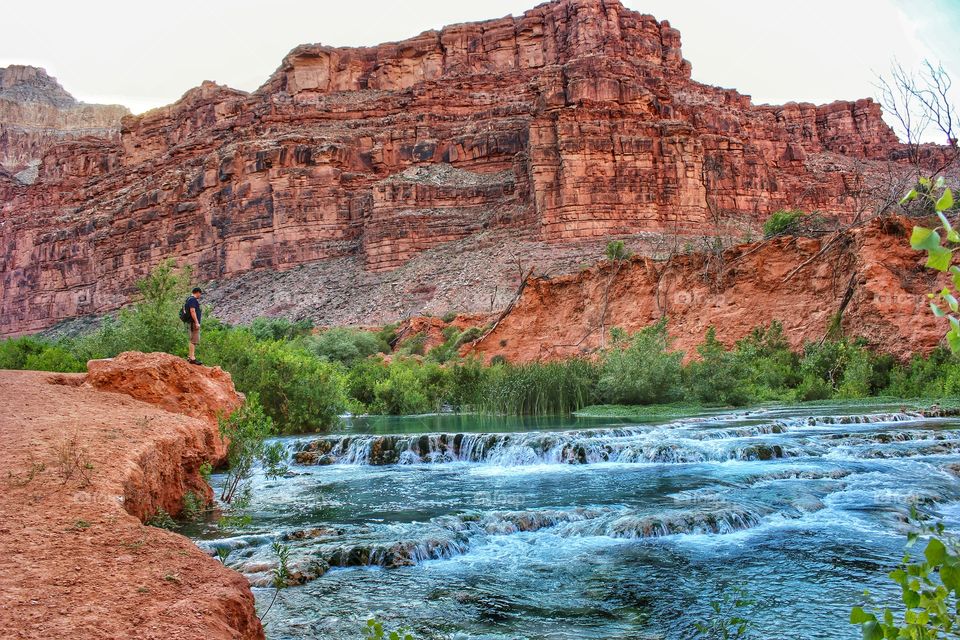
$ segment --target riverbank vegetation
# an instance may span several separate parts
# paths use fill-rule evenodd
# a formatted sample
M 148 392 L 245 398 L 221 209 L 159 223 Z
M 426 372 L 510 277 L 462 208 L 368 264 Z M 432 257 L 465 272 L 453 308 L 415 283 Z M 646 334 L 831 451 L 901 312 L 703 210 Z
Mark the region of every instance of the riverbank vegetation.
M 960 394 L 960 360 L 944 348 L 904 363 L 869 348 L 863 340 L 841 336 L 791 349 L 780 323 L 755 328 L 749 335 L 727 348 L 709 328 L 694 358 L 685 363 L 683 354 L 672 349 L 666 319 L 632 334 L 614 328 L 608 347 L 591 358 L 573 358 L 554 362 L 517 364 L 498 359 L 490 364 L 459 355 L 460 337 L 471 330 L 451 329 L 445 342 L 422 355 L 410 355 L 403 340 L 391 346 L 393 327 L 377 332 L 342 327 L 317 331 L 309 323 L 263 318 L 247 326 L 230 326 L 213 318 L 205 319 L 200 353 L 204 362 L 230 370 L 239 391 L 257 395 L 264 411 L 284 433 L 329 429 L 342 413 L 413 414 L 455 409 L 501 414 L 561 414 L 590 407 L 594 415 L 605 412 L 594 405 L 626 405 L 641 413 L 668 411 L 661 405 L 688 408 L 743 406 L 764 402 L 794 402 L 886 396 L 901 398 L 939 398 Z M 88 359 L 112 357 L 125 350 L 166 351 L 183 356 L 186 335 L 176 334 L 178 296 L 166 293 L 179 282 L 167 264 L 151 276 L 167 284 L 144 286 L 145 299 L 82 337 L 48 340 L 30 336 L 0 342 L 0 368 L 82 372 Z
M 838 333 L 792 350 L 780 322 L 755 328 L 749 335 L 728 347 L 719 341 L 713 328 L 708 329 L 693 359 L 673 349 L 666 318 L 634 333 L 612 328 L 608 347 L 590 357 L 521 365 L 498 357 L 487 363 L 460 354 L 462 346 L 480 335 L 481 328 L 449 325 L 443 330 L 443 342 L 428 349 L 424 333 L 398 340 L 394 325 L 375 331 L 344 327 L 317 330 L 308 322 L 261 318 L 246 326 L 231 326 L 205 314 L 200 355 L 205 362 L 229 370 L 239 391 L 257 396 L 265 414 L 286 434 L 330 429 L 344 412 L 403 415 L 458 410 L 503 414 L 563 414 L 597 405 L 709 407 L 734 407 L 767 402 L 796 402 L 881 396 L 936 399 L 960 394 L 960 358 L 943 348 L 904 362 L 869 348 L 865 341 Z M 137 285 L 142 299 L 113 317 L 104 318 L 98 329 L 76 337 L 21 337 L 0 342 L 0 368 L 79 372 L 90 359 L 111 357 L 128 350 L 186 353 L 186 335 L 176 313 L 189 288 L 190 271 L 177 271 L 171 263 L 163 263 Z

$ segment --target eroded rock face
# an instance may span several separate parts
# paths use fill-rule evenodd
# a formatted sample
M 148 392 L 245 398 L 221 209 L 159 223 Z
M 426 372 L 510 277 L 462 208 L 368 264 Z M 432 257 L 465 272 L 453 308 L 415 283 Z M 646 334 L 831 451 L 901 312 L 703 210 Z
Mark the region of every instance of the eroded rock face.
M 130 112 L 123 106 L 79 103 L 41 68 L 17 65 L 0 68 L 0 166 L 17 176 L 19 183 L 33 183 L 38 176 L 39 164 L 45 152 L 60 142 L 90 137 L 103 141 L 119 139 L 120 119 Z M 0 188 L 0 198 L 5 195 Z
M 214 408 L 229 406 L 238 399 L 229 382 L 203 366 L 179 372 L 171 356 L 129 353 L 97 367 L 93 384 L 85 384 L 86 375 L 22 371 L 0 371 L 0 464 L 10 480 L 0 496 L 0 514 L 4 523 L 0 546 L 5 571 L 0 571 L 0 625 L 5 637 L 98 639 L 107 638 L 172 638 L 195 640 L 263 639 L 263 634 L 247 579 L 206 554 L 184 536 L 142 523 L 162 510 L 178 514 L 188 492 L 209 498 L 211 491 L 199 472 L 202 463 L 222 460 L 226 450 L 215 421 L 205 418 Z M 195 401 L 211 401 L 208 411 L 196 412 L 197 406 L 178 398 L 183 389 L 173 382 L 173 376 L 186 376 Z M 123 376 L 118 368 L 131 367 Z
M 843 327 L 847 335 L 862 336 L 874 347 L 900 357 L 931 350 L 941 341 L 947 328 L 928 311 L 926 293 L 944 286 L 946 280 L 925 267 L 923 256 L 909 248 L 910 221 L 896 217 L 874 220 L 826 246 L 823 238 L 783 237 L 764 243 L 734 247 L 718 255 L 700 253 L 680 256 L 662 263 L 636 256 L 619 267 L 608 262 L 579 273 L 557 278 L 531 279 L 513 310 L 471 351 L 488 359 L 501 354 L 513 363 L 591 355 L 604 346 L 612 326 L 635 332 L 666 316 L 675 347 L 692 356 L 711 325 L 716 329 L 717 338 L 728 345 L 749 335 L 753 328 L 778 319 L 794 349 L 822 338 L 846 296 L 851 296 L 843 314 Z M 823 250 L 823 259 L 806 262 Z
M 219 415 L 228 415 L 243 403 L 243 395 L 235 391 L 230 373 L 219 368 L 191 365 L 182 358 L 163 353 L 124 352 L 113 358 L 89 361 L 85 383 L 99 390 L 123 393 L 141 401 L 156 405 L 170 412 L 185 414 L 215 423 Z
M 796 207 L 848 218 L 890 195 L 889 181 L 902 173 L 903 150 L 872 101 L 754 107 L 748 96 L 691 81 L 691 65 L 681 57 L 679 33 L 665 22 L 626 9 L 614 0 L 555 0 L 515 17 L 430 31 L 403 42 L 353 49 L 307 45 L 295 48 L 262 87 L 251 95 L 208 82 L 190 91 L 178 103 L 124 120 L 120 141 L 79 141 L 48 150 L 34 186 L 10 189 L 2 184 L 0 334 L 38 330 L 64 318 L 114 309 L 128 301 L 135 280 L 169 256 L 194 266 L 200 281 L 231 281 L 253 270 L 283 271 L 324 261 L 340 265 L 312 288 L 335 291 L 345 302 L 335 310 L 280 300 L 267 313 L 293 308 L 322 322 L 353 321 L 363 297 L 352 290 L 362 281 L 383 300 L 399 285 L 378 277 L 433 253 L 464 264 L 494 241 L 508 248 L 481 283 L 464 281 L 442 267 L 416 302 L 428 308 L 437 290 L 462 300 L 457 310 L 486 313 L 517 285 L 510 264 L 522 259 L 544 270 L 569 269 L 574 257 L 594 261 L 597 246 L 611 236 L 692 237 L 733 234 L 729 222 L 752 226 L 773 210 Z M 419 309 L 378 304 L 370 323 L 390 321 Z M 220 309 L 226 319 L 241 319 L 247 304 Z M 264 292 L 243 291 L 244 297 L 263 298 Z M 459 254 L 441 254 L 452 245 Z

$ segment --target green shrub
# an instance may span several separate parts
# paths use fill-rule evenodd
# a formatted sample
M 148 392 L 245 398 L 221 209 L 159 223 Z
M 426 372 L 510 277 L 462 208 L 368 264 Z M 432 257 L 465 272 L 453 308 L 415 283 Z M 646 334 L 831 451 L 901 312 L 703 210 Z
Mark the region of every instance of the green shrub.
M 408 414 L 426 413 L 433 409 L 428 396 L 421 384 L 421 379 L 418 373 L 416 364 L 399 358 L 391 362 L 387 370 L 387 376 L 375 384 L 374 391 L 374 400 L 371 408 L 376 413 L 399 415 Z
M 603 402 L 614 404 L 643 404 L 666 403 L 679 399 L 682 395 L 681 384 L 681 366 L 683 352 L 669 352 L 670 340 L 666 329 L 667 319 L 663 319 L 631 335 L 619 330 L 611 331 L 612 346 L 602 354 L 601 369 L 597 386 L 597 393 Z
M 769 238 L 780 235 L 792 233 L 797 227 L 804 214 L 801 210 L 781 210 L 772 213 L 764 223 L 763 228 L 764 238 Z
M 800 370 L 803 380 L 801 387 L 806 392 L 819 396 L 825 393 L 824 389 L 829 389 L 830 395 L 838 391 L 843 397 L 852 398 L 864 397 L 871 393 L 870 382 L 873 376 L 872 364 L 870 354 L 863 345 L 843 338 L 839 340 L 824 340 L 818 343 L 807 343 L 804 347 L 803 355 L 800 361 Z M 805 399 L 826 399 L 822 398 L 806 397 Z
M 390 346 L 375 334 L 368 331 L 346 327 L 336 327 L 324 331 L 317 335 L 306 338 L 305 344 L 308 350 L 324 359 L 349 365 L 359 360 L 376 354 L 389 352 Z
M 258 341 L 250 331 L 243 329 L 233 329 L 208 332 L 206 348 L 210 361 L 217 363 L 232 374 L 236 388 L 245 393 L 257 393 L 267 415 L 271 417 L 284 433 L 299 433 L 324 430 L 332 426 L 346 407 L 347 401 L 344 392 L 344 376 L 339 366 L 321 359 L 295 343 L 280 341 Z
M 397 340 L 397 335 L 398 323 L 392 323 L 381 328 L 376 334 L 379 339 L 391 349 L 393 348 Z
M 716 339 L 715 328 L 709 327 L 705 340 L 697 349 L 700 359 L 687 366 L 686 375 L 691 396 L 702 403 L 741 406 L 753 400 L 749 392 L 749 373 L 742 359 L 733 351 L 729 351 Z
M 850 350 L 837 391 L 839 397 L 848 399 L 869 397 L 871 393 L 871 381 L 873 377 L 873 363 L 867 350 L 863 348 L 855 348 Z
M 632 252 L 627 249 L 624 242 L 621 240 L 609 241 L 606 247 L 606 256 L 609 261 L 614 262 L 623 261 L 628 259 L 632 256 Z
M 445 323 L 449 323 L 454 321 L 458 316 L 457 312 L 453 311 L 449 311 L 443 315 L 441 319 Z
M 744 367 L 747 379 L 747 393 L 753 401 L 790 400 L 793 396 L 793 390 L 800 384 L 799 357 L 791 348 L 783 332 L 782 324 L 778 321 L 774 321 L 767 327 L 759 326 L 754 328 L 749 335 L 736 343 L 735 353 L 737 359 Z
M 376 400 L 375 391 L 377 384 L 386 379 L 389 374 L 388 364 L 381 358 L 372 358 L 366 360 L 362 360 L 354 364 L 349 370 L 346 377 L 346 389 L 348 397 L 352 402 L 351 411 L 355 413 L 368 413 Z
M 29 358 L 41 355 L 49 346 L 45 343 L 31 336 L 24 336 L 0 341 L 0 369 L 25 370 Z
M 258 340 L 289 340 L 308 335 L 312 332 L 314 325 L 310 319 L 293 322 L 285 318 L 269 318 L 261 317 L 254 320 L 250 326 L 250 330 Z
M 250 490 L 250 480 L 258 463 L 262 466 L 263 472 L 268 478 L 277 477 L 285 472 L 283 446 L 280 442 L 268 443 L 267 440 L 277 434 L 273 421 L 265 412 L 256 393 L 250 393 L 242 406 L 237 409 L 227 418 L 219 418 L 219 434 L 228 442 L 227 455 L 227 472 L 221 492 L 220 500 L 227 504 L 245 502 Z
M 424 355 L 424 352 L 427 339 L 427 333 L 421 332 L 400 343 L 399 350 L 399 354 L 408 356 L 415 355 Z
M 894 365 L 889 374 L 889 384 L 885 394 L 901 397 L 932 397 L 948 394 L 948 381 L 960 376 L 960 359 L 946 349 L 938 348 L 931 352 L 928 356 L 916 355 L 905 365 Z M 955 383 L 950 383 L 949 388 L 955 388 Z
M 449 368 L 449 386 L 450 390 L 449 401 L 453 405 L 461 408 L 468 407 L 476 408 L 482 405 L 484 388 L 486 382 L 489 369 L 483 365 L 482 361 L 474 357 L 451 364 Z
M 461 330 L 454 326 L 448 326 L 441 332 L 445 339 L 443 343 L 431 349 L 427 357 L 435 362 L 444 363 L 459 356 L 459 350 L 461 346 L 478 338 L 482 335 L 482 329 L 478 327 L 472 327 Z
M 86 363 L 82 362 L 72 353 L 63 347 L 50 345 L 42 353 L 28 355 L 23 367 L 29 370 L 59 372 L 86 372 Z

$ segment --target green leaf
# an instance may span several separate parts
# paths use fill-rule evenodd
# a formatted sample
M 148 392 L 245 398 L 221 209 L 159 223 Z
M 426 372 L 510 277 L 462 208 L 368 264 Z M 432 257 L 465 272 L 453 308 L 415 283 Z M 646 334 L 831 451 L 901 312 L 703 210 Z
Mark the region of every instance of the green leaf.
M 920 594 L 916 591 L 908 589 L 904 589 L 902 595 L 902 599 L 905 605 L 909 608 L 914 608 L 920 605 Z
M 904 204 L 908 202 L 916 199 L 918 195 L 916 189 L 913 189 L 905 195 L 901 200 L 900 204 Z
M 945 231 L 949 234 L 953 229 L 953 228 L 948 218 L 941 212 L 937 210 L 937 214 Z
M 927 267 L 935 269 L 944 272 L 949 268 L 952 258 L 952 251 L 938 246 L 935 248 L 928 250 L 928 259 L 926 263 Z
M 918 181 L 920 185 L 926 187 L 930 187 L 931 185 L 931 181 L 929 178 L 923 177 L 919 177 Z
M 952 274 L 952 278 L 954 287 L 960 290 L 960 267 L 956 266 L 951 266 L 949 270 Z
M 946 587 L 952 591 L 956 591 L 960 590 L 960 569 L 959 567 L 947 564 L 942 567 L 940 571 L 941 580 Z
M 941 295 L 948 305 L 953 312 L 958 312 L 958 303 L 957 299 L 953 296 L 951 292 L 945 288 L 941 293 Z
M 933 313 L 936 317 L 941 318 L 946 316 L 946 313 L 935 303 L 931 301 L 930 306 Z
M 938 565 L 943 563 L 946 557 L 946 547 L 941 541 L 933 537 L 928 543 L 925 549 L 924 554 L 928 562 L 932 564 Z
M 960 333 L 953 331 L 947 332 L 947 339 L 949 347 L 954 354 L 960 354 Z
M 947 187 L 936 203 L 936 211 L 941 212 L 946 211 L 952 208 L 954 204 L 953 196 L 951 190 Z
M 862 607 L 857 606 L 852 608 L 850 616 L 850 624 L 862 624 L 866 622 L 875 621 L 876 619 L 875 615 L 866 613 Z
M 935 248 L 939 248 L 941 240 L 939 235 L 935 230 L 918 226 L 914 226 L 910 240 L 911 247 L 916 250 L 931 250 Z
M 862 630 L 862 636 L 864 640 L 883 640 L 884 635 L 882 629 L 878 623 L 874 621 L 863 623 Z

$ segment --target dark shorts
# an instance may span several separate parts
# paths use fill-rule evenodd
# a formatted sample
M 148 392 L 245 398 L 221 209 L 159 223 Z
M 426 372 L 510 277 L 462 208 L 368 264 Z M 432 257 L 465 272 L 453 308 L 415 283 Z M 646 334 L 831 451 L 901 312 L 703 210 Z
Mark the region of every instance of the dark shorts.
M 195 345 L 199 344 L 200 336 L 200 328 L 192 323 L 186 323 L 187 329 L 189 333 L 190 337 L 190 343 Z

